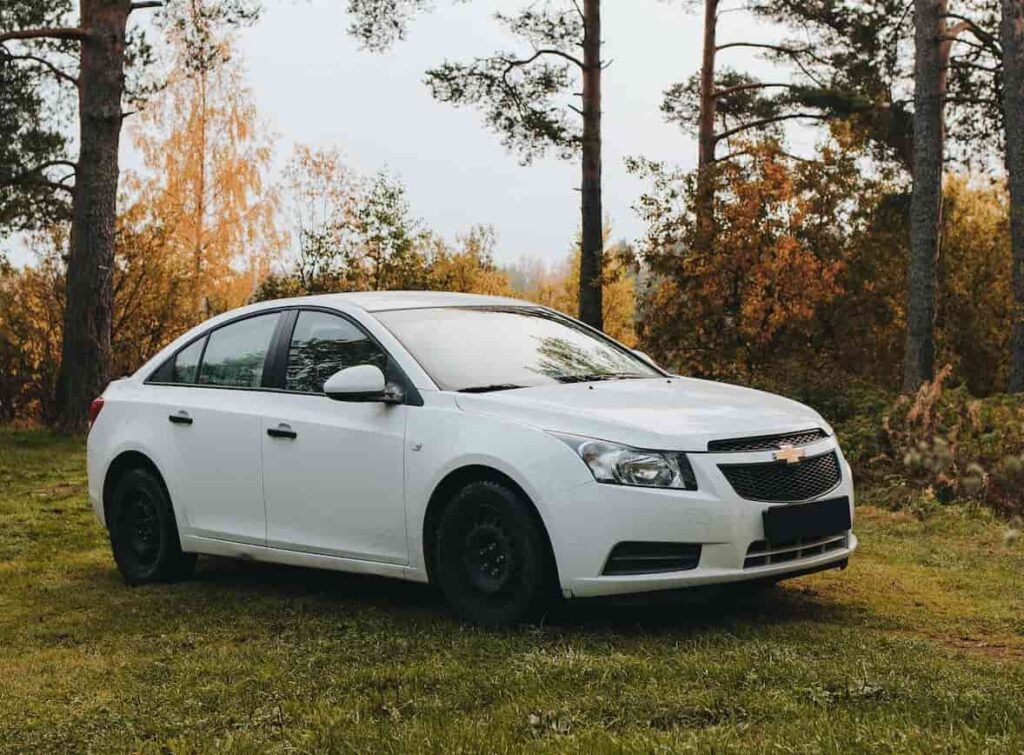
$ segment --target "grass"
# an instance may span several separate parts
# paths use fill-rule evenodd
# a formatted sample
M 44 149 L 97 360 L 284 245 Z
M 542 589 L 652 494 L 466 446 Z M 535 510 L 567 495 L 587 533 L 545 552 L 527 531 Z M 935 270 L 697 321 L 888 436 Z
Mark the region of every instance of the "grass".
M 179 585 L 126 588 L 116 573 L 104 536 L 87 506 L 82 442 L 42 432 L 0 430 L 0 751 L 260 752 L 265 751 L 778 751 L 787 752 L 1024 751 L 1024 544 L 1003 543 L 1005 526 L 981 514 L 945 507 L 920 518 L 862 505 L 856 522 L 863 546 L 848 570 L 801 578 L 755 599 L 730 595 L 658 607 L 576 606 L 548 624 L 496 633 L 462 625 L 448 616 L 431 589 L 390 581 L 204 558 L 195 579 Z

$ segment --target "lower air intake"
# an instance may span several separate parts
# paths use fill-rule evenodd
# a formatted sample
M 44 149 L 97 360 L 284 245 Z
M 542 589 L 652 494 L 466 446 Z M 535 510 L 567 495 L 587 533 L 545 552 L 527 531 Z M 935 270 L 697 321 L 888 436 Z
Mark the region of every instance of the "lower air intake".
M 621 542 L 615 546 L 607 560 L 603 571 L 603 575 L 624 575 L 645 574 L 691 570 L 698 566 L 700 559 L 702 546 L 697 544 L 658 542 Z
M 776 564 L 808 558 L 847 547 L 848 541 L 848 534 L 844 533 L 840 535 L 810 539 L 799 539 L 793 542 L 772 544 L 764 540 L 756 541 L 749 546 L 744 563 L 744 568 L 754 568 Z

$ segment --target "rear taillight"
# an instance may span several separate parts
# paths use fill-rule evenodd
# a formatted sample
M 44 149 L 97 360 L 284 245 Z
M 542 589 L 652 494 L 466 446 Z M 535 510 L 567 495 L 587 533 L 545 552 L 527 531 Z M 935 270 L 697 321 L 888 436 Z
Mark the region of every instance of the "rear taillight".
M 96 397 L 91 403 L 89 409 L 89 426 L 92 427 L 99 415 L 104 405 L 104 397 Z

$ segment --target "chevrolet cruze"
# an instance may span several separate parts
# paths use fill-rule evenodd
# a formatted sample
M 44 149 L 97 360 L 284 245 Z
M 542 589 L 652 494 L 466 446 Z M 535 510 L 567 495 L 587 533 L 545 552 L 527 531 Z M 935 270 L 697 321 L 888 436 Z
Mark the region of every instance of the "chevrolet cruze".
M 420 292 L 377 292 L 318 296 L 261 303 L 218 316 L 179 338 L 133 375 L 113 382 L 93 404 L 88 445 L 89 491 L 96 514 L 108 530 L 115 562 L 129 584 L 186 579 L 200 553 L 380 575 L 436 584 L 458 615 L 488 625 L 504 625 L 536 615 L 549 598 L 631 594 L 715 583 L 778 579 L 844 565 L 855 548 L 852 476 L 831 428 L 814 410 L 764 392 L 668 374 L 641 354 L 566 316 L 530 303 L 498 297 Z

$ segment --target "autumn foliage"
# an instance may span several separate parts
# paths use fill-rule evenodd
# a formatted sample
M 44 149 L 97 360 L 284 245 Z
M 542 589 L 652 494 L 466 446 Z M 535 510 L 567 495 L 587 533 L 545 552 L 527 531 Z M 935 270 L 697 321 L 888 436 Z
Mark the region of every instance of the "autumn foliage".
M 639 163 L 634 167 L 651 177 L 652 191 L 643 197 L 640 208 L 650 228 L 642 251 L 650 269 L 649 294 L 644 304 L 643 341 L 664 360 L 689 374 L 749 378 L 753 370 L 816 334 L 820 313 L 840 294 L 848 249 L 847 234 L 840 231 L 847 223 L 851 208 L 849 199 L 859 178 L 851 158 L 840 151 L 824 150 L 818 162 L 795 162 L 785 156 L 776 142 L 747 145 L 748 158 L 716 165 L 715 238 L 712 248 L 700 252 L 694 243 L 697 223 L 691 211 L 696 184 L 694 176 L 672 172 L 657 164 Z

